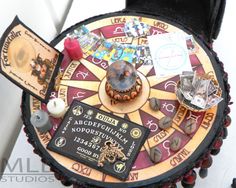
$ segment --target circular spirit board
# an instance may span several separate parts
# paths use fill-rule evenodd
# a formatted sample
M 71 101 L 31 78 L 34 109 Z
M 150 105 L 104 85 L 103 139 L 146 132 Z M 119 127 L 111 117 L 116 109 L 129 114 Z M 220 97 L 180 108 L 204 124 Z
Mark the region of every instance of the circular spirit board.
M 174 181 L 193 168 L 205 153 L 209 151 L 212 144 L 222 126 L 222 122 L 225 110 L 227 106 L 227 98 L 223 78 L 223 71 L 210 50 L 195 36 L 196 51 L 188 55 L 189 56 L 193 70 L 199 73 L 205 73 L 212 72 L 215 78 L 218 82 L 223 92 L 222 96 L 225 100 L 215 107 L 204 112 L 193 112 L 180 105 L 176 99 L 175 90 L 176 85 L 179 80 L 179 76 L 173 76 L 157 79 L 153 65 L 136 64 L 136 68 L 143 84 L 143 88 L 140 94 L 135 100 L 123 103 L 119 103 L 110 99 L 105 92 L 106 72 L 110 62 L 97 59 L 90 55 L 84 54 L 83 58 L 79 61 L 71 61 L 68 55 L 63 49 L 63 44 L 67 34 L 83 24 L 92 32 L 104 38 L 109 41 L 125 44 L 142 45 L 147 45 L 147 37 L 135 38 L 127 37 L 123 30 L 125 23 L 133 18 L 137 18 L 142 22 L 151 26 L 150 31 L 151 34 L 157 34 L 171 32 L 187 32 L 184 28 L 173 23 L 148 15 L 119 12 L 92 18 L 71 27 L 56 38 L 52 43 L 65 54 L 60 70 L 63 74 L 58 91 L 51 92 L 51 98 L 59 97 L 63 99 L 68 106 L 76 99 L 95 107 L 146 127 L 150 130 L 150 135 L 140 151 L 127 180 L 122 181 L 91 168 L 83 164 L 56 153 L 50 151 L 45 148 L 60 124 L 61 119 L 50 118 L 53 124 L 53 128 L 47 133 L 41 134 L 30 124 L 29 119 L 32 113 L 38 109 L 42 109 L 46 111 L 46 104 L 42 103 L 34 97 L 24 94 L 22 103 L 23 117 L 30 142 L 32 143 L 37 152 L 52 169 L 64 177 L 70 183 L 77 184 L 92 185 L 102 187 L 132 187 L 147 186 L 155 184 L 160 185 L 166 182 Z M 150 160 L 149 154 L 151 147 L 158 147 L 162 154 L 161 161 L 155 164 Z M 161 130 L 158 125 L 160 119 L 165 116 L 173 117 L 173 122 L 172 126 L 166 130 Z M 197 128 L 195 132 L 189 135 L 184 133 L 184 126 L 189 119 L 194 119 L 197 123 Z M 182 140 L 180 150 L 173 152 L 170 148 L 170 140 L 174 137 L 178 137 Z M 149 106 L 149 100 L 153 97 L 160 99 L 161 106 L 160 111 L 153 111 Z

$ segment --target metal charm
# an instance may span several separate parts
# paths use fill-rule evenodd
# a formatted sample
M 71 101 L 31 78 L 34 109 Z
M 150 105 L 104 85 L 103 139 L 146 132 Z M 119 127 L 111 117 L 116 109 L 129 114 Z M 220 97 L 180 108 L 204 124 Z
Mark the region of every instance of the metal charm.
M 118 159 L 122 160 L 123 161 L 129 160 L 128 159 L 122 151 L 122 149 L 115 143 L 109 140 L 108 142 L 107 140 L 101 150 L 101 154 L 100 154 L 97 166 L 102 167 L 104 166 L 104 162 L 107 160 L 109 163 L 113 163 Z

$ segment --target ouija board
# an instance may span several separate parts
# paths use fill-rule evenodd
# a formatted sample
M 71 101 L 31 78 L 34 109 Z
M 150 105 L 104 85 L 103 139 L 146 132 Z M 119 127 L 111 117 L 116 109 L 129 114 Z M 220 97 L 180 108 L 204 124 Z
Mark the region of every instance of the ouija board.
M 46 110 L 46 104 L 42 103 L 38 100 L 26 94 L 23 103 L 23 117 L 34 147 L 40 150 L 41 157 L 47 160 L 54 168 L 58 169 L 66 176 L 73 177 L 79 182 L 86 182 L 95 186 L 108 187 L 124 187 L 147 186 L 154 183 L 158 184 L 164 182 L 177 178 L 188 170 L 194 167 L 195 163 L 207 150 L 216 135 L 217 131 L 221 125 L 218 123 L 222 118 L 225 105 L 224 101 L 217 106 L 204 112 L 193 112 L 188 110 L 179 104 L 176 98 L 175 91 L 175 87 L 179 79 L 178 75 L 166 78 L 157 79 L 153 65 L 147 65 L 137 64 L 136 68 L 143 84 L 143 88 L 142 92 L 135 100 L 125 103 L 118 103 L 110 99 L 105 92 L 106 72 L 110 62 L 99 60 L 90 55 L 86 55 L 79 61 L 71 61 L 68 55 L 63 49 L 63 43 L 67 34 L 79 26 L 84 25 L 92 32 L 107 39 L 105 40 L 121 43 L 139 45 L 144 45 L 148 43 L 145 37 L 137 38 L 127 37 L 123 31 L 124 24 L 132 18 L 136 17 L 141 21 L 151 26 L 150 33 L 154 34 L 180 31 L 185 32 L 185 29 L 180 26 L 176 27 L 168 22 L 146 15 L 122 13 L 114 13 L 89 19 L 70 28 L 60 35 L 52 42 L 56 47 L 64 53 L 64 58 L 60 68 L 63 73 L 62 79 L 60 83 L 59 90 L 51 92 L 51 98 L 59 97 L 63 99 L 68 107 L 75 99 L 102 110 L 146 127 L 151 130 L 149 136 L 139 153 L 130 173 L 127 180 L 124 182 L 92 168 L 46 149 L 47 144 L 51 140 L 62 119 L 57 119 L 51 118 L 54 127 L 46 134 L 39 134 L 29 123 L 30 114 L 39 109 Z M 206 73 L 212 71 L 223 92 L 222 96 L 224 99 L 224 87 L 220 69 L 211 53 L 196 36 L 196 41 L 197 51 L 189 55 L 193 70 L 199 73 Z M 161 161 L 155 165 L 149 157 L 150 148 L 157 146 L 161 151 L 163 155 Z M 174 119 L 172 127 L 166 130 L 161 130 L 158 126 L 158 122 L 163 116 L 168 116 Z M 190 119 L 194 119 L 197 123 L 197 130 L 190 135 L 184 134 L 184 125 Z M 180 150 L 176 152 L 170 151 L 170 139 L 176 136 L 180 137 L 182 141 Z M 160 99 L 161 103 L 161 108 L 157 113 L 149 108 L 149 99 L 153 97 Z M 50 161 L 57 162 L 53 166 Z

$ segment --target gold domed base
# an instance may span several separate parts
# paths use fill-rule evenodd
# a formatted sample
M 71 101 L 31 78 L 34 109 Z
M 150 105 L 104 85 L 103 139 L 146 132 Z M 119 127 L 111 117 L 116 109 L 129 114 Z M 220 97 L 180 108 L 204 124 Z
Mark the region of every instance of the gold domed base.
M 106 92 L 109 97 L 113 99 L 121 102 L 125 101 L 129 101 L 136 98 L 138 96 L 142 89 L 142 82 L 139 76 L 138 76 L 134 85 L 132 88 L 126 91 L 120 91 L 114 90 L 108 82 L 106 82 L 105 87 Z

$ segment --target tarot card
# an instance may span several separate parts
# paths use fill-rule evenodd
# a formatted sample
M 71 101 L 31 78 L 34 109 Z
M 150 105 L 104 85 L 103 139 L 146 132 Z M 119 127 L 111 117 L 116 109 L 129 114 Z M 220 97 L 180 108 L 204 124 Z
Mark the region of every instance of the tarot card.
M 208 97 L 208 88 L 211 81 L 212 80 L 201 80 L 199 84 L 198 85 L 198 86 L 195 91 L 196 94 L 207 94 Z
M 205 94 L 201 95 L 200 94 L 196 94 L 196 96 L 195 94 L 192 100 L 191 99 L 191 104 L 192 104 L 198 107 L 203 109 L 206 108 L 207 102 L 207 96 Z
M 79 42 L 81 47 L 82 47 L 84 53 L 85 53 L 91 49 L 89 48 L 92 48 L 100 39 L 100 37 L 93 33 L 89 33 L 83 36 L 84 37 L 78 38 L 78 40 Z
M 206 107 L 209 108 L 210 108 L 216 105 L 222 101 L 224 99 L 214 94 L 208 97 L 208 98 Z
M 88 53 L 86 54 L 93 55 L 103 42 L 103 39 L 100 38 L 87 52 Z
M 83 25 L 79 27 L 74 30 L 71 34 L 72 35 L 76 36 L 74 37 L 72 38 L 81 38 L 85 35 L 89 34 L 89 30 L 87 29 L 85 25 Z
M 198 75 L 196 71 L 195 70 L 193 77 L 192 84 L 194 88 L 197 88 L 201 80 L 200 76 Z
M 124 50 L 123 45 L 116 43 L 114 43 L 113 46 L 114 53 L 112 53 L 110 61 L 114 62 L 115 61 L 119 60 L 120 59 L 122 55 Z
M 148 46 L 145 46 L 145 49 L 144 54 L 145 52 L 144 59 L 144 63 L 142 64 L 147 65 L 152 65 L 153 63 L 151 54 L 150 49 Z
M 195 41 L 192 35 L 187 35 L 186 38 L 186 42 L 187 48 L 189 52 L 189 54 L 193 54 L 197 52 L 197 46 Z
M 190 101 L 193 99 L 193 92 L 191 91 L 185 91 L 181 89 L 180 90 L 182 94 L 183 94 L 184 98 Z
M 1 38 L 0 45 L 0 52 L 1 56 L 0 65 L 0 70 L 3 75 L 24 90 L 40 100 L 44 102 L 47 102 L 50 94 L 54 85 L 54 80 L 58 72 L 63 55 L 49 44 L 41 38 L 23 23 L 18 19 L 20 18 L 16 17 L 11 24 L 6 30 Z
M 109 42 L 104 39 L 103 40 L 101 44 L 97 49 L 93 55 L 94 57 L 98 59 L 102 59 L 106 58 L 107 61 L 112 57 L 109 55 L 110 53 L 113 49 L 113 43 Z
M 208 96 L 209 96 L 215 93 L 218 89 L 213 82 L 214 81 L 210 81 L 208 89 Z
M 188 91 L 188 92 L 192 91 L 193 87 L 192 83 L 193 79 L 193 76 L 191 75 L 180 75 L 180 88 L 184 91 Z
M 125 24 L 124 31 L 128 37 L 141 37 L 145 36 L 150 35 L 150 26 L 144 23 L 141 23 L 137 18 L 133 18 L 135 19 L 132 19 L 128 22 Z
M 123 54 L 121 55 L 120 60 L 123 60 L 128 62 L 131 63 L 133 62 L 134 52 L 135 54 L 136 47 L 132 45 L 125 45 L 123 50 Z
M 199 107 L 200 108 L 204 109 L 206 107 L 208 98 L 208 89 L 210 82 L 210 80 L 201 80 L 198 85 L 196 89 L 195 88 L 195 92 L 192 101 L 191 99 L 191 103 Z
M 145 55 L 145 47 L 140 45 L 141 46 L 137 46 L 135 52 L 133 56 L 133 63 L 138 64 L 143 64 L 144 63 Z

